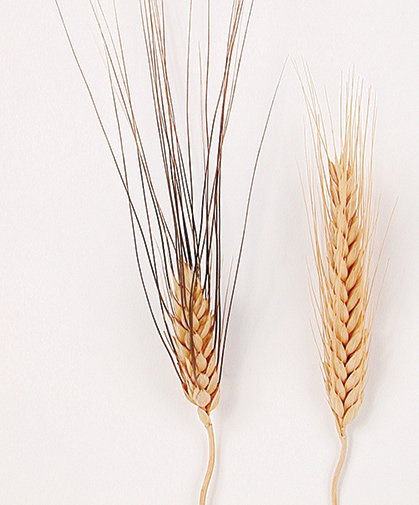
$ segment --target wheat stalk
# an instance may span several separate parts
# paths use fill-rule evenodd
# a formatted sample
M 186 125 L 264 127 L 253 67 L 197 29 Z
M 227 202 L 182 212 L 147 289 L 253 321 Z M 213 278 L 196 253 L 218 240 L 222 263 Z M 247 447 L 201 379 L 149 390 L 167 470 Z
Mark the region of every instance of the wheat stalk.
M 223 169 L 223 149 L 233 104 L 253 3 L 249 0 L 249 8 L 245 8 L 246 0 L 232 0 L 221 82 L 212 108 L 209 98 L 210 72 L 210 0 L 204 3 L 207 9 L 206 60 L 203 65 L 200 53 L 202 157 L 193 156 L 190 119 L 191 34 L 194 2 L 189 0 L 186 66 L 186 108 L 180 115 L 186 119 L 186 139 L 176 121 L 179 116 L 172 93 L 169 68 L 164 0 L 139 0 L 139 8 L 155 114 L 156 130 L 161 152 L 161 164 L 150 168 L 133 103 L 130 74 L 125 56 L 115 0 L 111 0 L 114 13 L 113 26 L 106 17 L 100 0 L 89 0 L 103 43 L 117 131 L 119 138 L 115 146 L 111 140 L 78 57 L 57 1 L 55 0 L 72 51 L 87 88 L 128 200 L 138 271 L 155 327 L 169 355 L 187 398 L 198 407 L 198 414 L 207 431 L 209 440 L 209 462 L 200 495 L 200 505 L 205 505 L 207 493 L 215 462 L 215 440 L 210 414 L 219 401 L 221 376 L 224 360 L 226 338 L 242 253 L 251 195 L 258 160 L 276 93 L 272 102 L 253 169 L 239 251 L 232 273 L 232 282 L 223 287 L 221 233 L 221 181 Z M 131 190 L 131 180 L 126 151 L 130 140 L 137 162 L 135 183 L 141 188 L 141 198 L 135 202 Z M 162 170 L 166 183 L 165 191 L 158 193 L 153 183 L 155 169 Z M 123 125 L 128 125 L 129 135 L 125 133 Z
M 338 505 L 338 482 L 347 452 L 347 427 L 355 417 L 363 402 L 369 352 L 371 325 L 369 306 L 372 283 L 369 276 L 372 248 L 372 234 L 374 227 L 371 217 L 371 188 L 372 146 L 375 120 L 369 91 L 364 116 L 363 111 L 363 85 L 351 75 L 341 92 L 341 112 L 340 147 L 329 147 L 318 101 L 311 78 L 305 95 L 310 117 L 315 148 L 316 169 L 318 185 L 314 181 L 314 174 L 310 175 L 310 186 L 313 246 L 319 282 L 319 295 L 317 302 L 319 325 L 323 351 L 322 362 L 324 379 L 328 400 L 334 416 L 341 443 L 341 453 L 332 483 L 332 505 Z

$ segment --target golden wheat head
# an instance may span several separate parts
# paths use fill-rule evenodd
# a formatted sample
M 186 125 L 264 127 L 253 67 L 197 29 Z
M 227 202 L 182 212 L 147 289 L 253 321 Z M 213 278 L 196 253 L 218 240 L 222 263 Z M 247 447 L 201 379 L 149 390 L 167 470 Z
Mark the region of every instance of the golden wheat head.
M 218 404 L 220 395 L 219 384 L 219 376 L 217 368 L 217 358 L 215 350 L 214 327 L 215 318 L 201 285 L 200 279 L 195 276 L 189 266 L 185 262 L 181 279 L 174 278 L 174 287 L 172 295 L 174 336 L 173 341 L 181 375 L 184 393 L 189 400 L 198 407 L 198 413 L 204 425 L 210 423 L 209 414 Z
M 333 503 L 337 505 L 337 482 L 347 450 L 346 427 L 355 418 L 363 401 L 366 380 L 371 328 L 370 324 L 369 307 L 371 284 L 369 277 L 369 268 L 371 260 L 372 231 L 371 206 L 371 179 L 372 145 L 374 121 L 371 104 L 371 94 L 368 94 L 366 109 L 363 108 L 362 83 L 356 82 L 352 76 L 342 91 L 340 147 L 333 141 L 334 148 L 330 150 L 326 137 L 324 123 L 318 110 L 318 103 L 312 83 L 306 96 L 311 118 L 313 135 L 316 152 L 317 184 L 315 184 L 315 176 L 311 174 L 310 192 L 311 196 L 314 252 L 319 281 L 319 326 L 323 347 L 322 364 L 327 395 L 342 443 L 342 453 L 332 486 Z

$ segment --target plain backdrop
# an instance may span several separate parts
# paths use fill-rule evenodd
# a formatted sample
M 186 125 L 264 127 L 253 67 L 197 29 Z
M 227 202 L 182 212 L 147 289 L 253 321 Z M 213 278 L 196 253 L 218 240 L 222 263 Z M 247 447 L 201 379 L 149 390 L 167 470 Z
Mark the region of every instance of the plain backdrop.
M 416 505 L 419 497 L 419 338 L 419 161 L 419 2 L 408 1 L 255 0 L 234 108 L 226 144 L 224 170 L 224 266 L 227 271 L 237 251 L 251 171 L 274 88 L 287 57 L 286 66 L 262 152 L 255 185 L 243 259 L 228 338 L 220 404 L 213 416 L 217 441 L 217 463 L 207 505 L 326 504 L 340 444 L 327 402 L 312 327 L 314 320 L 307 272 L 314 270 L 299 171 L 305 178 L 308 119 L 295 67 L 307 62 L 323 105 L 326 88 L 333 116 L 337 117 L 341 79 L 352 68 L 377 95 L 377 123 L 374 164 L 374 204 L 380 203 L 376 251 L 380 249 L 394 205 L 398 201 L 382 254 L 377 286 L 382 291 L 374 325 L 366 400 L 349 430 L 350 448 L 341 486 L 341 505 Z M 53 0 L 1 0 L 0 15 L 0 504 L 5 505 L 187 505 L 196 503 L 207 460 L 207 438 L 194 407 L 187 402 L 149 316 L 136 267 L 126 199 L 84 85 L 72 55 Z M 99 36 L 87 0 L 60 1 L 70 34 L 107 126 L 114 128 L 112 106 Z M 156 174 L 160 171 L 148 77 L 137 0 L 118 1 L 131 81 L 136 91 L 137 111 Z M 167 0 L 166 4 L 171 79 L 182 125 L 188 0 Z M 220 62 L 224 52 L 231 0 L 212 1 L 212 94 L 220 84 Z M 205 2 L 194 1 L 194 38 L 205 38 Z M 197 78 L 198 44 L 192 50 L 192 74 Z M 199 128 L 194 128 L 194 153 L 200 150 Z M 196 95 L 191 109 L 200 111 Z

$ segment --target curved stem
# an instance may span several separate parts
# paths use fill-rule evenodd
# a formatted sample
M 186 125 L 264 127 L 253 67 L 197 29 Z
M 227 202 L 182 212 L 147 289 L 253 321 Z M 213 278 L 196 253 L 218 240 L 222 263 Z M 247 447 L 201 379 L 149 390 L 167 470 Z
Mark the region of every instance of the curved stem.
M 341 445 L 342 443 L 340 457 L 336 468 L 332 483 L 332 501 L 333 505 L 338 505 L 338 483 L 342 468 L 344 464 L 347 452 L 347 447 L 348 445 L 346 433 L 341 438 Z
M 200 495 L 199 505 L 205 505 L 206 503 L 207 492 L 213 472 L 215 463 L 215 440 L 213 426 L 211 422 L 204 424 L 208 434 L 209 444 L 209 458 L 208 465 L 205 477 L 203 483 Z

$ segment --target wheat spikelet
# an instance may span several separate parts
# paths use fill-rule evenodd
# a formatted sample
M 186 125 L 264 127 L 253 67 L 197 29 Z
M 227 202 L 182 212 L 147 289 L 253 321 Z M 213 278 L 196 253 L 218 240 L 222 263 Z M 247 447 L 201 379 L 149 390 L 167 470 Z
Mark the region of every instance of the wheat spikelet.
M 338 504 L 337 493 L 338 480 L 347 452 L 347 426 L 355 417 L 363 401 L 369 351 L 370 329 L 369 305 L 371 286 L 369 278 L 369 267 L 371 259 L 372 232 L 371 213 L 371 167 L 372 141 L 369 151 L 367 147 L 370 123 L 370 93 L 366 109 L 365 120 L 362 114 L 362 84 L 350 76 L 346 89 L 342 91 L 341 131 L 340 148 L 329 149 L 326 138 L 325 129 L 318 107 L 318 102 L 311 79 L 306 97 L 310 113 L 316 153 L 316 161 L 319 185 L 317 195 L 312 175 L 310 188 L 313 222 L 313 243 L 319 282 L 319 326 L 323 347 L 323 373 L 329 403 L 335 418 L 337 428 L 342 444 L 341 456 L 332 483 L 332 500 L 334 505 Z

